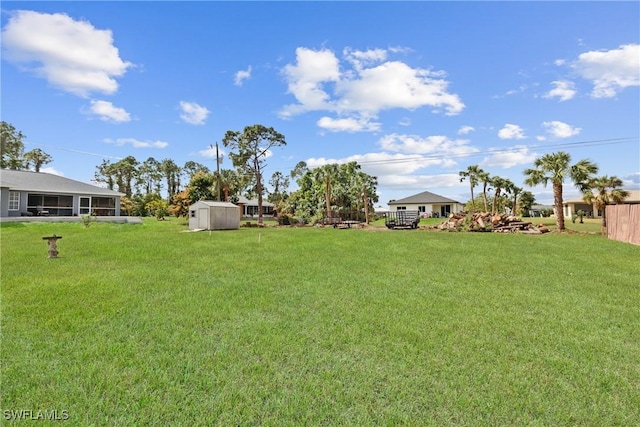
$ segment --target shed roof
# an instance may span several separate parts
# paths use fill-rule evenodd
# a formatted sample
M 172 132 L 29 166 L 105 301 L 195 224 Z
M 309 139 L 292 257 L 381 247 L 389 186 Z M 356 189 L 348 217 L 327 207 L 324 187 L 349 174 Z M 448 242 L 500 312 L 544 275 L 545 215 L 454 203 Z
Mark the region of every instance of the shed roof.
M 396 200 L 388 203 L 390 205 L 405 204 L 414 204 L 423 203 L 427 204 L 440 203 L 458 203 L 460 202 L 426 191 L 420 193 L 401 199 Z
M 11 190 L 16 191 L 42 192 L 46 193 L 99 195 L 108 196 L 124 196 L 124 194 L 119 192 L 78 181 L 57 175 L 42 172 L 22 171 L 3 169 L 0 172 L 0 186 L 7 187 Z
M 206 200 L 201 200 L 197 202 L 196 202 L 190 206 L 201 205 L 205 205 L 211 207 L 227 207 L 238 208 L 238 206 L 234 204 L 229 202 L 225 202 Z

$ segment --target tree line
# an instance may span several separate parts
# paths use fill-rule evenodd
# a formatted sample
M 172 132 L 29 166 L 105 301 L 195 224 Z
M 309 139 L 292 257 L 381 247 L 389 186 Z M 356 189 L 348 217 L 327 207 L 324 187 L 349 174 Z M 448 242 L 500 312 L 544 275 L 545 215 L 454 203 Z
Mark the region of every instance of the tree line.
M 189 205 L 201 200 L 237 201 L 239 195 L 258 200 L 258 223 L 262 222 L 264 193 L 279 214 L 307 221 L 315 218 L 356 215 L 369 223 L 369 214 L 378 201 L 376 177 L 364 173 L 357 162 L 342 164 L 329 164 L 310 169 L 305 162 L 299 162 L 289 175 L 275 171 L 268 182 L 270 190 L 266 188 L 263 174 L 267 166 L 266 162 L 273 149 L 287 145 L 285 137 L 273 128 L 257 124 L 238 131 L 226 131 L 222 142 L 229 150 L 234 169 L 211 170 L 200 162 L 188 161 L 181 167 L 171 159 L 156 160 L 152 156 L 141 162 L 131 155 L 116 162 L 105 160 L 96 167 L 95 180 L 108 188 L 125 194 L 121 201 L 121 209 L 128 215 L 146 215 L 153 213 L 160 217 L 168 213 L 186 217 Z M 582 192 L 584 200 L 602 211 L 602 227 L 606 226 L 606 205 L 623 201 L 630 193 L 622 188 L 622 181 L 616 176 L 596 176 L 599 166 L 585 158 L 572 165 L 569 153 L 562 151 L 541 156 L 534 161 L 534 167 L 524 170 L 526 186 L 552 185 L 557 229 L 564 231 L 563 184 L 568 179 Z M 527 213 L 535 202 L 534 194 L 517 186 L 508 179 L 491 175 L 474 164 L 459 172 L 461 182 L 469 180 L 471 198 L 466 207 L 467 211 L 477 211 L 481 205 L 485 211 L 499 212 L 508 207 L 513 212 Z M 23 139 L 25 135 L 3 120 L 0 124 L 0 169 L 33 170 L 39 172 L 42 166 L 53 161 L 52 157 L 38 148 L 25 152 Z M 295 180 L 299 189 L 289 193 L 290 180 Z M 482 184 L 482 196 L 474 197 L 474 188 Z M 161 196 L 163 189 L 167 195 L 166 199 Z
M 238 202 L 239 195 L 258 200 L 258 222 L 263 223 L 263 195 L 274 207 L 279 216 L 287 219 L 306 222 L 326 217 L 337 216 L 344 217 L 353 216 L 369 222 L 369 213 L 373 211 L 373 205 L 378 202 L 377 187 L 377 178 L 364 173 L 356 162 L 344 164 L 332 164 L 310 169 L 305 162 L 299 162 L 289 175 L 276 170 L 266 182 L 264 174 L 269 156 L 273 149 L 286 145 L 285 137 L 270 126 L 252 125 L 238 131 L 227 131 L 221 143 L 230 150 L 229 155 L 234 168 L 211 170 L 198 162 L 188 161 L 181 167 L 171 159 L 157 160 L 151 157 L 140 163 L 132 155 L 113 163 L 105 160 L 96 169 L 95 180 L 104 184 L 109 188 L 126 194 L 121 200 L 121 208 L 127 215 L 147 215 L 151 213 L 161 217 L 169 213 L 179 217 L 187 217 L 189 205 L 201 200 Z M 293 179 L 299 188 L 292 192 L 288 190 Z M 167 196 L 164 200 L 160 195 L 165 189 Z
M 524 170 L 525 184 L 532 187 L 537 185 L 552 186 L 554 197 L 554 208 L 556 219 L 556 226 L 558 230 L 565 230 L 565 222 L 563 206 L 563 185 L 568 179 L 580 190 L 586 203 L 594 204 L 598 210 L 602 210 L 602 228 L 606 228 L 606 204 L 621 203 L 630 193 L 622 188 L 622 180 L 615 176 L 597 176 L 599 167 L 593 162 L 585 158 L 571 165 L 571 154 L 561 151 L 554 153 L 547 154 L 535 159 L 533 167 Z M 474 193 L 474 188 L 482 183 L 482 200 L 485 213 L 489 212 L 487 192 L 491 187 L 494 193 L 492 201 L 492 212 L 497 212 L 505 207 L 505 193 L 513 197 L 511 208 L 513 213 L 520 211 L 527 212 L 535 202 L 533 194 L 518 187 L 511 180 L 496 176 L 492 176 L 477 165 L 471 165 L 465 170 L 459 172 L 461 183 L 465 179 L 469 181 L 471 196 L 469 209 L 474 212 L 477 208 Z

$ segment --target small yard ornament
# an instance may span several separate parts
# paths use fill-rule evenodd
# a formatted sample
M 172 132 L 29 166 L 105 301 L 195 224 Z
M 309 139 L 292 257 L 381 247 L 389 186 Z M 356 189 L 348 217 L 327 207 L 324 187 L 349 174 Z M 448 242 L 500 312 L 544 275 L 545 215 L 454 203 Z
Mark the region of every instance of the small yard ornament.
M 52 236 L 45 237 L 41 238 L 44 240 L 48 240 L 49 247 L 48 248 L 48 257 L 51 258 L 57 258 L 59 253 L 57 249 L 57 240 L 62 238 L 62 236 L 56 236 L 55 234 Z

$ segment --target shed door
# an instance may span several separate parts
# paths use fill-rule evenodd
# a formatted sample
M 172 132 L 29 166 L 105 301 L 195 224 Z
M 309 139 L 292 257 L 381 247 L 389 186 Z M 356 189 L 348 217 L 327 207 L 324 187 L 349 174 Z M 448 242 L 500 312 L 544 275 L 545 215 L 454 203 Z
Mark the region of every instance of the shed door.
M 208 219 L 209 215 L 209 209 L 207 208 L 198 208 L 198 228 L 201 229 L 209 229 Z

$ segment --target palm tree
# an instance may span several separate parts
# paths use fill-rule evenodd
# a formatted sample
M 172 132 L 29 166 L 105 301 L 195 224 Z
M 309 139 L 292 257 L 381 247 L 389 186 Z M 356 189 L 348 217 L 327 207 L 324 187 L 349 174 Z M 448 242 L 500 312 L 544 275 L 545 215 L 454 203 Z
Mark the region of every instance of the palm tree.
M 218 177 L 216 172 L 216 178 L 220 178 L 220 186 L 223 192 L 222 201 L 228 201 L 235 200 L 247 186 L 250 178 L 250 176 L 244 175 L 233 169 L 221 169 Z
M 52 162 L 53 158 L 48 154 L 38 148 L 30 151 L 24 154 L 24 159 L 26 163 L 27 167 L 32 163 L 36 172 L 40 172 L 42 165 L 47 164 Z
M 321 167 L 314 169 L 314 177 L 316 182 L 324 182 L 324 190 L 326 209 L 326 214 L 331 222 L 332 213 L 331 208 L 332 182 L 338 175 L 339 169 L 338 164 L 326 164 Z
M 491 181 L 491 179 L 490 174 L 482 170 L 481 171 L 478 175 L 478 179 L 483 185 L 483 194 L 484 208 L 484 212 L 488 212 L 488 207 L 487 190 L 488 186 Z
M 509 186 L 509 181 L 499 176 L 495 176 L 490 179 L 490 183 L 494 188 L 494 196 L 492 206 L 492 213 L 496 213 L 496 206 L 497 202 L 500 197 L 502 190 Z
M 474 197 L 474 187 L 478 185 L 479 179 L 479 175 L 484 172 L 478 165 L 472 165 L 467 167 L 467 169 L 459 172 L 460 182 L 463 182 L 467 178 L 469 179 L 470 187 L 471 198 L 472 210 L 475 210 Z
M 597 209 L 602 211 L 601 233 L 606 232 L 606 205 L 611 204 L 617 204 L 623 202 L 625 198 L 629 196 L 629 192 L 620 188 L 622 185 L 622 180 L 615 176 L 605 176 L 590 179 L 588 183 L 588 188 L 582 196 L 586 203 L 595 204 Z
M 350 208 L 353 210 L 353 204 L 355 204 L 357 214 L 356 219 L 361 220 L 361 202 L 364 209 L 364 215 L 365 223 L 369 224 L 370 220 L 369 215 L 369 209 L 372 208 L 372 201 L 376 200 L 377 196 L 375 191 L 377 184 L 377 178 L 369 175 L 364 172 L 360 171 L 360 166 L 355 162 L 351 162 L 345 166 L 349 167 L 352 164 L 356 165 L 352 168 L 348 168 L 347 172 L 351 174 L 347 178 L 353 197 Z
M 511 211 L 512 216 L 517 214 L 517 204 L 518 196 L 522 191 L 523 189 L 517 186 L 509 179 L 505 179 L 506 183 L 504 187 L 505 192 L 513 197 L 513 201 Z
M 520 192 L 520 195 L 517 200 L 520 207 L 522 217 L 523 216 L 530 216 L 530 212 L 531 208 L 535 203 L 535 196 L 530 192 L 525 190 Z
M 534 161 L 534 168 L 525 169 L 524 173 L 526 177 L 525 184 L 531 186 L 542 184 L 546 187 L 549 182 L 552 182 L 554 197 L 554 205 L 556 217 L 556 226 L 559 231 L 565 230 L 563 206 L 563 184 L 566 178 L 570 178 L 576 186 L 582 191 L 588 189 L 588 182 L 598 170 L 598 166 L 587 159 L 580 160 L 575 165 L 570 165 L 571 158 L 568 153 L 560 151 L 560 152 L 544 155 Z

